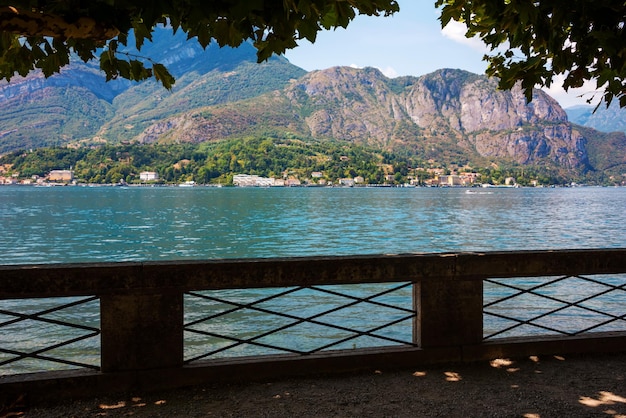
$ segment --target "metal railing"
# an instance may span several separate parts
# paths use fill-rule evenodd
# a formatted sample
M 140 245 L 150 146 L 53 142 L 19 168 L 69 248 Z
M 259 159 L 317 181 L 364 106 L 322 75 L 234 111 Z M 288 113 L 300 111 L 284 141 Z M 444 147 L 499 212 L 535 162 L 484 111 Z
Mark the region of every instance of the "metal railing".
M 92 340 L 100 334 L 100 329 L 92 325 L 81 324 L 71 319 L 67 319 L 65 313 L 72 309 L 81 309 L 97 300 L 96 296 L 85 298 L 57 298 L 43 303 L 34 301 L 30 306 L 25 307 L 18 303 L 11 310 L 3 309 L 0 303 L 0 375 L 5 374 L 1 371 L 17 363 L 22 364 L 29 360 L 31 364 L 30 368 L 40 369 L 47 364 L 63 365 L 73 367 L 82 367 L 99 370 L 98 366 L 78 360 L 79 356 L 71 356 L 71 347 L 80 342 L 87 340 Z M 23 308 L 30 308 L 31 312 L 22 312 Z M 28 366 L 23 366 L 21 370 L 29 370 Z M 52 337 L 53 329 L 56 335 Z
M 577 336 L 597 332 L 626 331 L 626 275 L 590 277 L 577 275 L 571 276 L 544 277 L 510 280 L 484 279 L 485 286 L 492 285 L 491 292 L 484 296 L 485 340 L 516 335 L 550 335 Z M 493 325 L 498 320 L 503 323 L 498 327 Z
M 0 385 L 5 393 L 31 392 L 46 397 L 128 389 L 174 387 L 213 380 L 257 378 L 289 374 L 353 370 L 368 367 L 398 367 L 429 362 L 458 361 L 553 352 L 609 351 L 624 350 L 626 339 L 625 312 L 605 309 L 609 295 L 612 307 L 626 305 L 626 270 L 626 249 L 602 250 L 577 250 L 430 254 L 166 262 L 0 266 L 0 356 L 0 368 L 35 359 L 83 369 L 67 372 L 50 372 L 0 377 Z M 79 330 L 81 335 L 53 341 L 42 347 L 30 342 L 21 348 L 12 337 L 14 328 L 27 320 Z M 59 307 L 45 308 L 26 313 L 4 308 L 3 301 L 18 307 L 21 301 L 33 299 L 75 297 Z M 50 354 L 84 340 L 95 340 L 96 364 L 75 359 L 75 351 L 67 351 L 69 358 Z M 74 315 L 71 320 L 54 318 L 50 314 L 89 305 L 96 313 Z M 562 325 L 564 318 L 583 318 L 577 329 Z M 570 295 L 561 295 L 554 287 L 578 289 Z M 502 322 L 494 328 L 490 324 L 492 319 Z M 535 304 L 530 308 L 527 299 L 532 298 Z M 243 298 L 241 291 L 253 291 Z
M 400 345 L 416 347 L 412 339 L 412 321 L 417 314 L 411 305 L 411 282 L 390 285 L 350 286 L 320 286 L 280 288 L 273 292 L 258 292 L 249 300 L 241 301 L 242 292 L 216 297 L 214 292 L 187 292 L 186 296 L 200 299 L 209 304 L 186 307 L 185 313 L 194 314 L 198 317 L 185 323 L 184 331 L 200 339 L 194 340 L 194 346 L 208 350 L 191 356 L 184 361 L 188 363 L 203 359 L 246 354 L 246 346 L 249 354 L 289 353 L 301 355 L 309 355 L 329 350 Z

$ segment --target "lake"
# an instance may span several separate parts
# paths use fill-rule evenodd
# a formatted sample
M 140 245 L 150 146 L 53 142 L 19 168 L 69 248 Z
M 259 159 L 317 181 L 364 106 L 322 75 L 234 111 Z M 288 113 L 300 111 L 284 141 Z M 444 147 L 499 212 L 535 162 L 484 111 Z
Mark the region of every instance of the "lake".
M 274 188 L 146 187 L 57 187 L 4 186 L 0 188 L 0 241 L 2 264 L 10 264 L 203 259 L 409 253 L 424 252 L 557 249 L 626 247 L 626 188 Z M 0 375 L 60 367 L 57 363 L 14 360 L 15 352 L 39 349 L 72 338 L 72 330 L 29 321 L 16 322 L 9 312 L 34 313 L 58 305 L 58 299 L 0 301 Z M 197 326 L 198 330 L 218 334 L 249 335 L 288 324 L 291 319 L 242 311 Z M 297 341 L 298 349 L 306 350 L 351 336 L 349 332 L 305 323 L 302 327 L 262 338 L 265 344 L 280 345 Z M 288 299 L 273 299 L 277 311 L 286 312 L 330 309 L 338 302 L 330 295 L 301 288 Z M 358 306 L 324 317 L 355 329 L 370 329 L 374 321 L 388 322 L 405 313 L 391 312 L 388 319 Z M 232 346 L 232 341 L 185 332 L 185 359 L 192 359 L 214 349 L 219 357 L 222 349 Z M 94 365 L 99 365 L 99 337 L 95 337 L 58 350 L 56 355 Z M 227 302 L 200 299 L 187 295 L 185 299 L 185 320 L 187 324 L 209 312 L 230 309 Z M 65 312 L 64 320 L 99 328 L 98 301 Z M 537 302 L 525 297 L 491 309 L 498 312 L 521 312 L 530 317 L 545 307 L 546 300 Z M 212 292 L 212 296 L 250 302 L 284 290 L 251 289 L 244 291 Z M 624 302 L 623 290 L 602 296 L 590 308 L 621 312 Z M 564 311 L 554 318 L 557 323 L 567 321 L 580 329 L 589 321 L 604 321 L 603 316 Z M 548 291 L 566 299 L 594 285 L 584 281 L 574 285 L 566 281 Z M 411 317 L 386 330 L 386 337 L 401 341 L 411 341 Z M 393 305 L 411 307 L 411 288 L 407 287 L 386 296 Z M 234 346 L 227 355 L 268 354 L 262 347 L 247 344 Z M 380 345 L 382 340 L 362 337 L 332 348 L 348 348 Z M 485 336 L 505 328 L 509 325 L 485 318 Z M 489 284 L 485 288 L 485 301 L 498 298 L 505 289 Z M 379 285 L 360 285 L 356 297 L 380 290 Z M 608 330 L 625 330 L 624 321 L 609 324 Z M 618 287 L 626 279 L 612 282 Z
M 3 264 L 202 259 L 428 252 L 626 247 L 626 188 L 482 188 L 478 189 L 446 188 L 220 188 L 198 187 L 188 188 L 166 187 L 28 187 L 0 186 L 0 243 Z

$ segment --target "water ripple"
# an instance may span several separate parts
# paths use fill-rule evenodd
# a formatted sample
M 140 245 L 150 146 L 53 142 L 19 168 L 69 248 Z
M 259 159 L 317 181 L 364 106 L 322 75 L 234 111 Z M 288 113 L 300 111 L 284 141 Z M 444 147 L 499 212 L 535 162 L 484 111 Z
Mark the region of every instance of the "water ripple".
M 301 188 L 249 189 L 225 188 L 70 188 L 0 187 L 0 245 L 5 251 L 1 259 L 5 264 L 107 261 L 333 255 L 426 252 L 626 247 L 626 235 L 622 232 L 626 219 L 626 211 L 615 209 L 626 207 L 626 188 L 532 189 L 492 189 L 483 193 L 467 193 L 465 189 L 392 189 L 370 188 L 338 189 Z

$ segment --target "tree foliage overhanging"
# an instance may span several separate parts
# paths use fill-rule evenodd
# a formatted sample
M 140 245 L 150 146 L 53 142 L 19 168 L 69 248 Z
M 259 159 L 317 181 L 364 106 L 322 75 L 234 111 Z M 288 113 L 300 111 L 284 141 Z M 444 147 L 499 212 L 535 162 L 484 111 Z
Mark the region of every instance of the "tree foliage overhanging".
M 0 77 L 8 80 L 16 74 L 25 75 L 39 67 L 47 77 L 69 63 L 70 54 L 75 53 L 85 61 L 99 57 L 100 66 L 108 79 L 121 77 L 136 81 L 153 77 L 169 88 L 175 80 L 163 65 L 137 55 L 128 53 L 129 31 L 135 31 L 135 47 L 139 49 L 157 25 L 168 24 L 174 31 L 181 30 L 204 46 L 215 40 L 220 46 L 236 46 L 249 39 L 257 49 L 259 62 L 297 46 L 298 40 L 305 39 L 314 42 L 320 30 L 347 26 L 357 14 L 389 16 L 399 10 L 397 0 L 59 0 L 0 0 Z M 494 52 L 486 58 L 490 64 L 487 73 L 500 79 L 500 87 L 507 89 L 520 81 L 529 100 L 536 85 L 550 86 L 558 75 L 564 75 L 563 88 L 581 87 L 586 80 L 595 80 L 607 105 L 617 97 L 622 107 L 626 106 L 626 36 L 624 32 L 626 5 L 622 0 L 434 0 L 440 8 L 443 27 L 452 20 L 464 23 L 467 27 L 467 36 L 477 36 Z
M 99 52 L 100 67 L 109 79 L 120 77 L 139 81 L 153 76 L 168 89 L 175 80 L 163 65 L 124 52 L 129 32 L 134 30 L 135 46 L 139 51 L 145 39 L 150 40 L 152 32 L 157 25 L 170 25 L 173 31 L 181 30 L 205 47 L 214 40 L 221 46 L 235 47 L 249 39 L 256 48 L 261 62 L 275 53 L 280 54 L 296 46 L 298 40 L 305 39 L 314 42 L 320 30 L 347 26 L 357 14 L 378 15 L 389 15 L 399 10 L 397 0 L 84 0 L 3 0 L 0 4 L 0 77 L 8 80 L 17 73 L 23 76 L 39 67 L 47 77 L 69 63 L 70 53 L 75 52 L 84 62 L 94 59 Z
M 509 89 L 517 82 L 521 82 L 529 101 L 535 85 L 550 86 L 558 75 L 564 75 L 563 87 L 567 89 L 581 87 L 586 80 L 596 80 L 598 90 L 608 106 L 614 98 L 618 98 L 621 106 L 626 107 L 626 35 L 624 26 L 626 22 L 626 3 L 622 0 L 436 0 L 436 6 L 442 7 L 441 22 L 444 27 L 452 20 L 465 24 L 467 28 L 466 37 L 478 36 L 493 52 L 484 58 L 490 63 L 486 74 L 500 78 L 500 88 Z M 592 101 L 595 97 L 589 97 L 588 102 Z

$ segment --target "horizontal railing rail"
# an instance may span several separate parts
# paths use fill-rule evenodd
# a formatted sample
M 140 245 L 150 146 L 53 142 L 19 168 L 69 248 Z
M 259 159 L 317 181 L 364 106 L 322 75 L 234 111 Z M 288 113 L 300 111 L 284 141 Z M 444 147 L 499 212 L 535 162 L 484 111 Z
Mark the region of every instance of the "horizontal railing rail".
M 548 316 L 574 308 L 606 316 L 605 323 L 625 322 L 624 313 L 606 313 L 595 305 L 587 306 L 589 300 L 613 292 L 626 293 L 624 283 L 607 284 L 605 289 L 572 301 L 549 295 L 539 294 L 542 284 L 521 288 L 516 284 L 507 284 L 512 279 L 557 277 L 556 284 L 572 277 L 605 286 L 602 281 L 588 278 L 594 276 L 626 274 L 626 249 L 599 249 L 595 250 L 569 250 L 380 255 L 291 258 L 0 266 L 0 302 L 44 298 L 86 297 L 99 303 L 98 327 L 49 318 L 40 313 L 32 314 L 16 313 L 0 307 L 0 353 L 16 356 L 3 364 L 31 358 L 54 359 L 46 354 L 49 347 L 31 351 L 4 346 L 11 339 L 9 326 L 20 320 L 36 320 L 70 326 L 87 332 L 86 338 L 99 336 L 99 364 L 76 371 L 0 376 L 0 385 L 6 394 L 27 391 L 50 397 L 65 394 L 83 394 L 116 389 L 175 387 L 206 381 L 303 373 L 350 370 L 381 366 L 390 367 L 437 361 L 465 361 L 498 356 L 511 356 L 545 352 L 616 351 L 625 349 L 626 332 L 604 332 L 600 325 L 583 327 L 581 331 L 569 332 L 541 323 Z M 343 299 L 337 306 L 324 307 L 315 312 L 281 311 L 263 305 L 274 301 L 274 296 L 243 302 L 210 294 L 235 289 L 275 289 L 286 299 L 298 292 L 305 292 L 300 299 L 315 301 L 322 297 Z M 540 296 L 543 300 L 561 304 L 527 319 L 501 312 L 497 303 L 509 303 L 509 296 L 485 303 L 483 287 L 502 284 L 523 297 Z M 290 348 L 291 337 L 285 337 L 278 343 L 264 340 L 269 336 L 302 326 L 323 327 L 336 341 L 321 341 L 316 347 Z M 267 322 L 276 324 L 255 334 L 240 336 L 225 327 L 214 327 L 228 314 L 247 315 L 251 312 L 273 316 Z M 376 300 L 389 296 L 386 290 L 356 296 L 335 290 L 332 286 L 383 284 L 394 284 L 394 291 L 404 289 L 409 298 L 392 296 L 393 302 Z M 365 306 L 365 313 L 356 317 L 366 322 L 377 316 L 375 309 L 389 309 L 389 317 L 376 325 L 332 323 L 327 318 L 358 306 Z M 287 354 L 213 359 L 213 354 L 246 345 L 276 350 Z M 510 328 L 529 325 L 549 330 L 554 328 L 558 335 L 525 335 L 521 338 L 496 338 Z M 488 334 L 484 328 L 485 315 L 511 321 L 515 324 Z M 189 319 L 186 304 L 191 299 L 208 307 L 209 312 L 200 312 Z M 185 337 L 198 339 L 198 353 L 185 355 Z M 382 344 L 363 348 L 352 342 L 361 337 L 381 340 Z M 223 340 L 222 346 L 202 348 L 202 338 Z M 394 327 L 407 322 L 408 338 L 396 336 Z M 62 358 L 61 364 L 83 366 L 85 362 Z M 219 304 L 227 313 L 213 312 Z M 357 349 L 346 349 L 345 344 L 351 344 Z M 56 341 L 51 348 L 64 345 Z
M 436 280 L 480 280 L 493 277 L 503 278 L 587 274 L 626 273 L 626 249 L 600 249 L 596 250 L 567 250 L 417 254 L 286 258 L 191 261 L 106 263 L 19 265 L 0 267 L 0 299 L 127 293 L 152 293 L 167 290 L 180 290 L 233 289 L 255 287 L 283 287 L 303 285 L 346 284 Z

